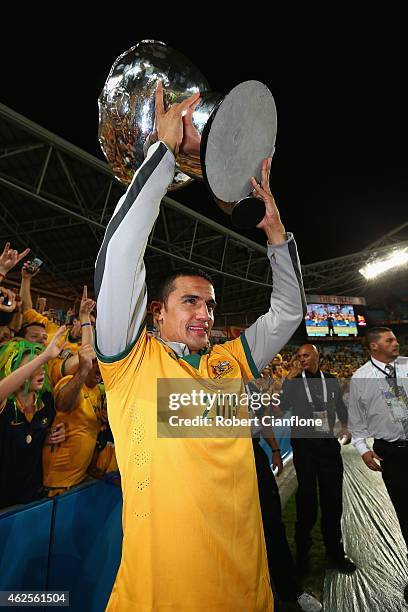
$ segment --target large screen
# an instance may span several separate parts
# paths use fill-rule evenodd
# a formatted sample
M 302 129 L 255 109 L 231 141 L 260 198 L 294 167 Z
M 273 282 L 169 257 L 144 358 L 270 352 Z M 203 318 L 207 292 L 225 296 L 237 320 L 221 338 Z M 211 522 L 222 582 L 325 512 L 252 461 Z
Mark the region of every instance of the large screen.
M 305 318 L 307 335 L 311 337 L 320 336 L 329 336 L 342 337 L 357 336 L 358 332 L 353 306 L 349 305 L 325 304 L 308 304 Z

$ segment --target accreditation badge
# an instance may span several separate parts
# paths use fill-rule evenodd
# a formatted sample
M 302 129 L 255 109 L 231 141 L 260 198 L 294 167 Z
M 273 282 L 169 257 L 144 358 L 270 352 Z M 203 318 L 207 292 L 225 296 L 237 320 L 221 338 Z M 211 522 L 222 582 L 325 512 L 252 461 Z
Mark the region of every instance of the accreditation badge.
M 328 410 L 323 410 L 321 411 L 313 411 L 313 418 L 315 423 L 314 425 L 314 429 L 316 433 L 330 433 L 329 421 L 328 416 Z
M 405 399 L 403 394 L 396 395 L 392 390 L 384 390 L 383 392 L 384 398 L 389 409 L 392 417 L 395 423 L 403 423 L 408 421 L 408 407 L 406 404 Z

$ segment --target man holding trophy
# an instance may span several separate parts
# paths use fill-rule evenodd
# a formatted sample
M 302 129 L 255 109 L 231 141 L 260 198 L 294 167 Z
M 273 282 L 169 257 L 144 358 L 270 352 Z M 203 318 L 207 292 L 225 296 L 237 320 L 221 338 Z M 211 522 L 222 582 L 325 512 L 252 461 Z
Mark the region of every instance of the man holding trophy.
M 198 92 L 165 110 L 161 82 L 156 89 L 156 142 L 150 146 L 145 160 L 136 172 L 126 193 L 120 200 L 108 225 L 96 263 L 95 288 L 97 299 L 97 352 L 107 394 L 109 419 L 114 437 L 123 490 L 123 537 L 122 560 L 108 606 L 109 610 L 147 611 L 152 610 L 241 612 L 274 610 L 269 577 L 251 438 L 165 438 L 157 436 L 157 379 L 188 380 L 215 379 L 220 373 L 237 380 L 243 390 L 245 382 L 257 376 L 289 339 L 303 318 L 305 301 L 298 257 L 293 236 L 286 233 L 269 186 L 270 158 L 262 160 L 261 182 L 251 179 L 254 195 L 265 207 L 265 214 L 257 226 L 265 232 L 273 277 L 270 311 L 260 317 L 238 339 L 207 349 L 214 320 L 215 297 L 213 285 L 205 272 L 193 269 L 173 273 L 169 279 L 163 279 L 161 293 L 151 307 L 160 332 L 158 338 L 147 335 L 145 322 L 147 303 L 144 257 L 147 241 L 160 209 L 160 203 L 174 177 L 176 156 L 188 136 L 192 113 L 199 101 Z

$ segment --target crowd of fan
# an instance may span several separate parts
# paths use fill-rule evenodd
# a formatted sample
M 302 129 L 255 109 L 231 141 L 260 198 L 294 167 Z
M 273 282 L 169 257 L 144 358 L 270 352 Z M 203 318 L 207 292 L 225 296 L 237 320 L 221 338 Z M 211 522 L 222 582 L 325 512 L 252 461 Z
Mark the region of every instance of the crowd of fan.
M 19 253 L 7 243 L 0 257 L 0 483 L 0 508 L 60 494 L 91 478 L 102 478 L 115 485 L 120 484 L 112 437 L 107 417 L 105 392 L 94 349 L 95 302 L 89 298 L 85 286 L 78 313 L 68 312 L 65 321 L 56 321 L 55 312 L 45 310 L 46 298 L 39 298 L 35 310 L 32 303 L 31 280 L 38 273 L 27 260 L 22 264 L 20 289 L 17 294 L 3 285 L 8 273 L 28 256 L 29 249 Z
M 355 371 L 368 361 L 370 355 L 364 339 L 359 339 L 353 342 L 341 343 L 334 343 L 319 345 L 319 351 L 320 357 L 319 366 L 322 371 L 334 375 L 339 381 L 344 393 L 348 394 L 349 383 L 352 376 Z M 264 379 L 262 388 L 267 392 L 273 393 L 280 392 L 284 381 L 293 367 L 296 367 L 298 346 L 288 345 L 282 349 L 282 350 L 262 373 Z M 408 351 L 408 345 L 407 338 L 400 338 L 400 353 L 405 356 Z
M 0 483 L 0 508 L 45 497 L 52 497 L 73 487 L 90 478 L 99 478 L 119 486 L 120 478 L 116 462 L 113 439 L 108 422 L 104 387 L 94 349 L 95 302 L 87 296 L 87 287 L 84 288 L 78 312 L 69 309 L 61 322 L 55 310 L 46 310 L 46 298 L 39 298 L 34 310 L 31 293 L 31 281 L 38 273 L 26 259 L 29 249 L 19 253 L 7 244 L 0 256 Z M 357 341 L 348 344 L 332 343 L 320 347 L 320 368 L 346 381 L 369 357 L 364 344 Z M 263 391 L 279 392 L 285 379 L 296 363 L 298 347 L 287 345 L 262 373 Z M 23 261 L 21 268 L 21 285 L 18 293 L 4 287 L 4 280 L 8 272 Z
M 367 348 L 363 342 L 357 340 L 352 343 L 334 344 L 319 346 L 320 358 L 320 366 L 323 371 L 330 373 L 339 378 L 350 378 L 357 369 L 366 362 L 369 356 Z M 292 346 L 286 355 L 286 359 L 290 361 L 296 357 L 297 348 Z
M 360 343 L 356 343 L 345 346 L 338 346 L 334 345 L 319 347 L 320 357 L 320 368 L 325 372 L 332 374 L 340 379 L 349 379 L 356 370 L 368 360 L 368 353 L 366 347 Z M 298 347 L 294 346 L 286 346 L 281 353 L 276 356 L 269 366 L 264 372 L 264 377 L 270 377 L 273 381 L 273 388 L 275 392 L 279 392 L 285 379 L 294 365 L 296 365 Z

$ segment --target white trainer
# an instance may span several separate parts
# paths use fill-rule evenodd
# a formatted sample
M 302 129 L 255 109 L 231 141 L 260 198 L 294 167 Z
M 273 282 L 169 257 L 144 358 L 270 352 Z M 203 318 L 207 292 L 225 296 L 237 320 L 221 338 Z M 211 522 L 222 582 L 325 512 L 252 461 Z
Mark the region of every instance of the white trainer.
M 303 592 L 297 600 L 297 602 L 301 609 L 305 612 L 321 612 L 323 608 L 321 603 L 314 597 L 307 592 Z

